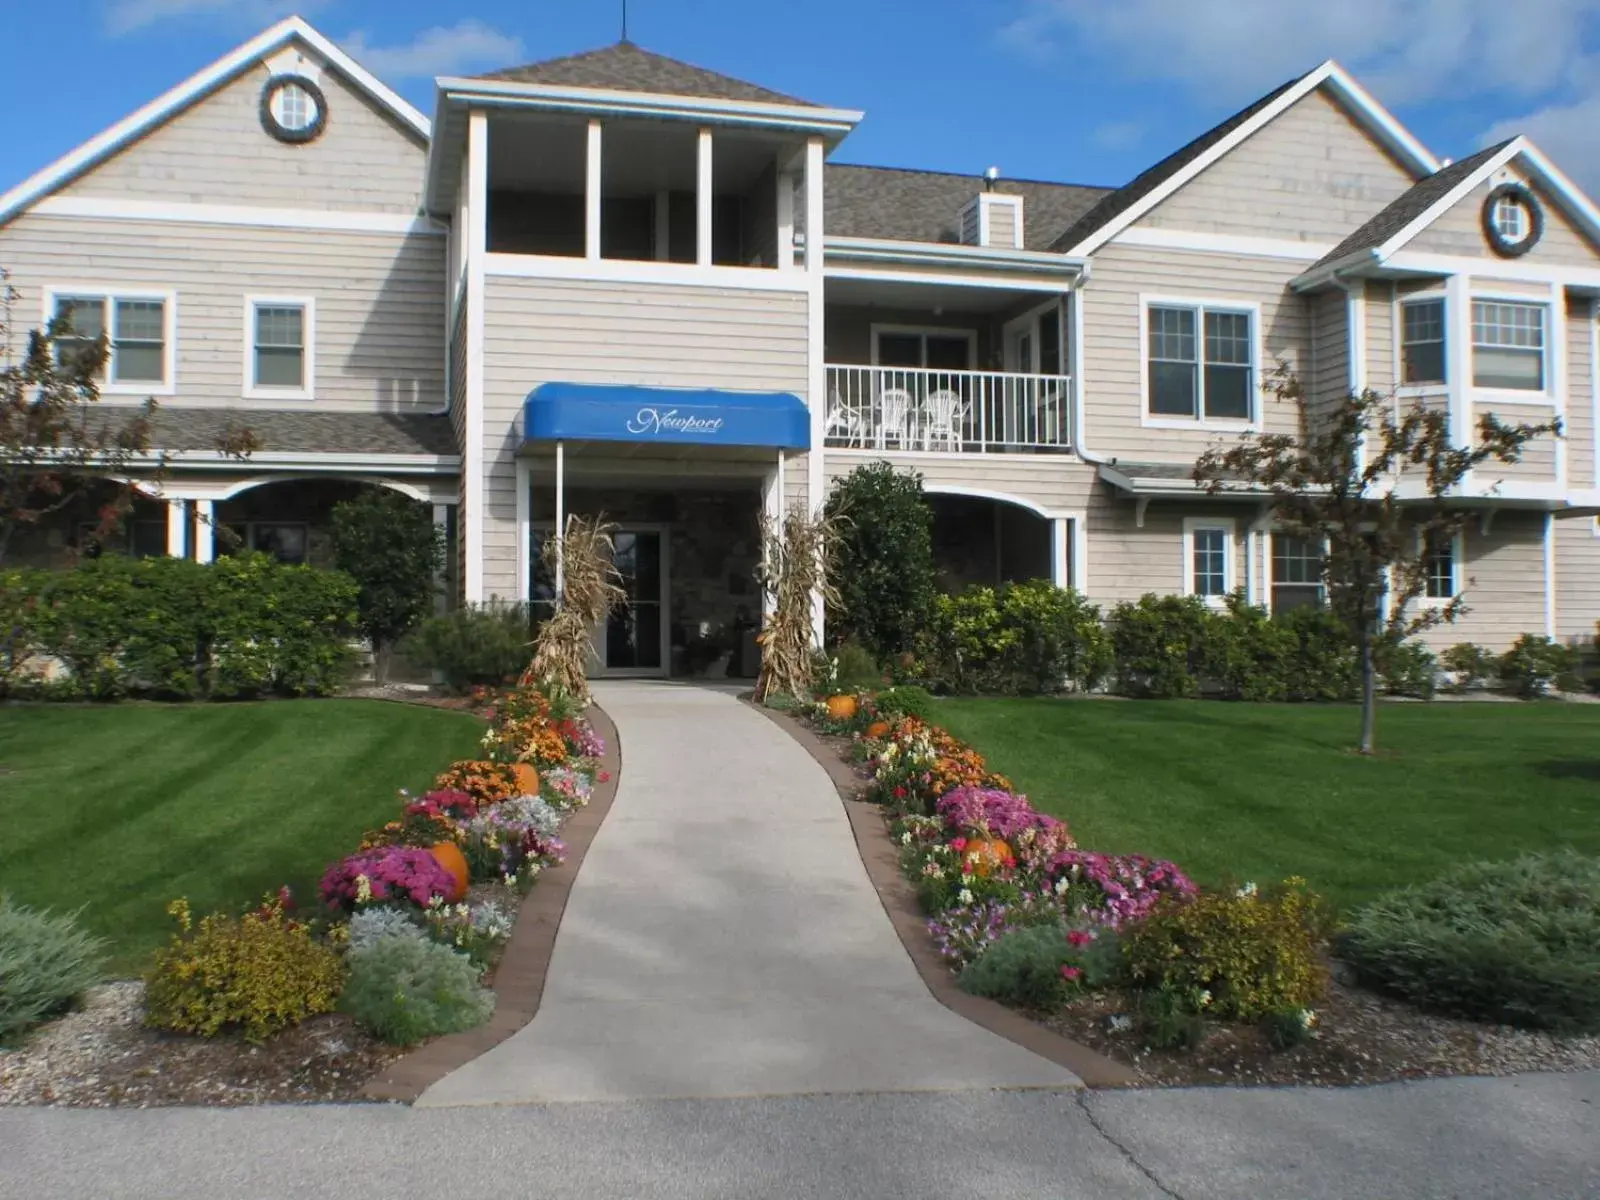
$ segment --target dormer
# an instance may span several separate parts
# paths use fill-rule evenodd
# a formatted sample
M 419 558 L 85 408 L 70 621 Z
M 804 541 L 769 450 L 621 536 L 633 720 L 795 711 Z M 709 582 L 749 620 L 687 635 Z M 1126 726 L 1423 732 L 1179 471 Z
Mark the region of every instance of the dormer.
M 993 191 L 999 172 L 992 168 L 986 175 L 986 188 L 962 209 L 959 225 L 961 243 L 966 245 L 1006 249 L 1022 249 L 1024 245 L 1024 204 L 1022 196 Z

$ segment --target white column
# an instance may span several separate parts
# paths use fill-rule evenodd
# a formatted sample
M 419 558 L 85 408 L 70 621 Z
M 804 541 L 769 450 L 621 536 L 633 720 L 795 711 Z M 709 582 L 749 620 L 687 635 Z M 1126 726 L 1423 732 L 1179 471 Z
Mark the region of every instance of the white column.
M 806 209 L 805 214 L 805 266 L 809 276 L 808 305 L 808 404 L 811 423 L 810 448 L 807 459 L 807 507 L 812 514 L 820 510 L 824 499 L 824 453 L 827 379 L 824 358 L 824 312 L 825 294 L 823 269 L 824 181 L 825 148 L 822 138 L 810 138 L 807 145 L 805 168 Z M 825 607 L 821 595 L 813 597 L 813 628 L 815 644 L 821 647 L 825 634 Z
M 790 271 L 794 266 L 795 200 L 795 178 L 789 171 L 780 171 L 777 176 L 777 269 Z
M 205 564 L 215 560 L 215 502 L 208 500 L 199 500 L 195 502 L 195 557 L 198 562 Z
M 189 513 L 187 500 L 174 499 L 167 502 L 167 555 L 176 558 L 184 558 L 188 556 L 187 539 Z
M 468 604 L 485 601 L 484 525 L 485 513 L 484 345 L 485 261 L 486 254 L 489 134 L 488 115 L 481 110 L 470 113 L 468 143 L 468 342 L 464 456 L 463 461 L 463 502 L 458 514 L 458 535 L 464 547 L 463 595 Z
M 603 176 L 603 134 L 601 121 L 594 119 L 588 123 L 587 140 L 586 218 L 586 259 L 597 260 L 601 258 L 601 220 Z
M 564 543 L 566 528 L 565 489 L 565 465 L 564 442 L 557 441 L 556 446 L 555 530 L 557 545 L 555 580 L 555 600 L 558 607 L 564 600 L 565 571 L 564 566 Z
M 1555 518 L 1553 512 L 1546 512 L 1543 535 L 1543 544 L 1546 636 L 1554 640 L 1558 635 L 1558 613 Z
M 1069 533 L 1070 518 L 1053 518 L 1052 523 L 1052 579 L 1056 587 L 1065 589 L 1072 585 L 1071 572 Z
M 671 229 L 670 214 L 671 192 L 663 189 L 656 193 L 654 208 L 655 246 L 655 260 L 663 262 L 670 261 L 670 251 Z
M 697 205 L 697 240 L 696 263 L 701 266 L 711 266 L 713 261 L 713 195 L 714 183 L 713 160 L 713 132 L 708 128 L 701 128 L 698 135 Z

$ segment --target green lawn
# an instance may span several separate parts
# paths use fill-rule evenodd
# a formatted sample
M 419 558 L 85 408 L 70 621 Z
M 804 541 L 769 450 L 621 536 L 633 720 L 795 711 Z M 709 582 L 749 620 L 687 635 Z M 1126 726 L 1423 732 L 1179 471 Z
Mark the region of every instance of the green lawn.
M 174 897 L 187 896 L 196 912 L 241 907 L 286 882 L 309 901 L 327 863 L 357 848 L 361 834 L 398 813 L 397 788 L 423 789 L 452 760 L 472 756 L 483 726 L 468 714 L 368 701 L 298 701 L 207 706 L 0 707 L 0 888 L 22 902 L 65 910 L 83 908 L 83 923 L 112 940 L 116 969 L 136 972 L 173 927 L 163 908 Z
M 1348 750 L 1357 738 L 1359 714 L 1350 707 L 1252 705 L 1215 702 L 1143 702 L 980 699 L 941 701 L 933 719 L 977 748 L 1041 809 L 1067 819 L 1081 847 L 1171 858 L 1202 882 L 1268 881 L 1299 873 L 1341 907 L 1359 903 L 1388 888 L 1434 875 L 1453 863 L 1567 846 L 1600 855 L 1600 706 L 1435 703 L 1383 705 L 1378 716 L 1379 757 L 1368 761 Z

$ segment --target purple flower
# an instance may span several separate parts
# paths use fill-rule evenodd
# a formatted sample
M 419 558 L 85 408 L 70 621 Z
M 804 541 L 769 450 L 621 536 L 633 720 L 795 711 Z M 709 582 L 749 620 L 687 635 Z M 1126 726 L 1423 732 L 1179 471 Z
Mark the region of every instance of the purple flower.
M 323 877 L 320 888 L 324 901 L 332 908 L 349 911 L 365 902 L 359 880 L 365 877 L 371 903 L 407 902 L 426 907 L 435 897 L 447 897 L 456 891 L 456 880 L 428 850 L 388 845 L 376 848 L 349 857 L 331 866 Z
M 937 811 L 950 831 L 980 835 L 1009 841 L 1028 829 L 1045 829 L 1060 824 L 1034 810 L 1026 798 L 1003 790 L 971 787 L 962 787 L 953 790 L 938 801 Z

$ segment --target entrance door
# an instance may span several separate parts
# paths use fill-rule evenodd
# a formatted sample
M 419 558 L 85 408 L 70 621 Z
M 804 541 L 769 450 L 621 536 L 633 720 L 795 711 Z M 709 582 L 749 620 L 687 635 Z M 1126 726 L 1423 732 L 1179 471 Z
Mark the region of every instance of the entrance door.
M 606 674 L 631 675 L 664 675 L 669 671 L 667 598 L 668 588 L 667 540 L 662 529 L 624 528 L 614 534 L 614 561 L 627 602 L 610 616 L 598 640 L 601 664 Z

